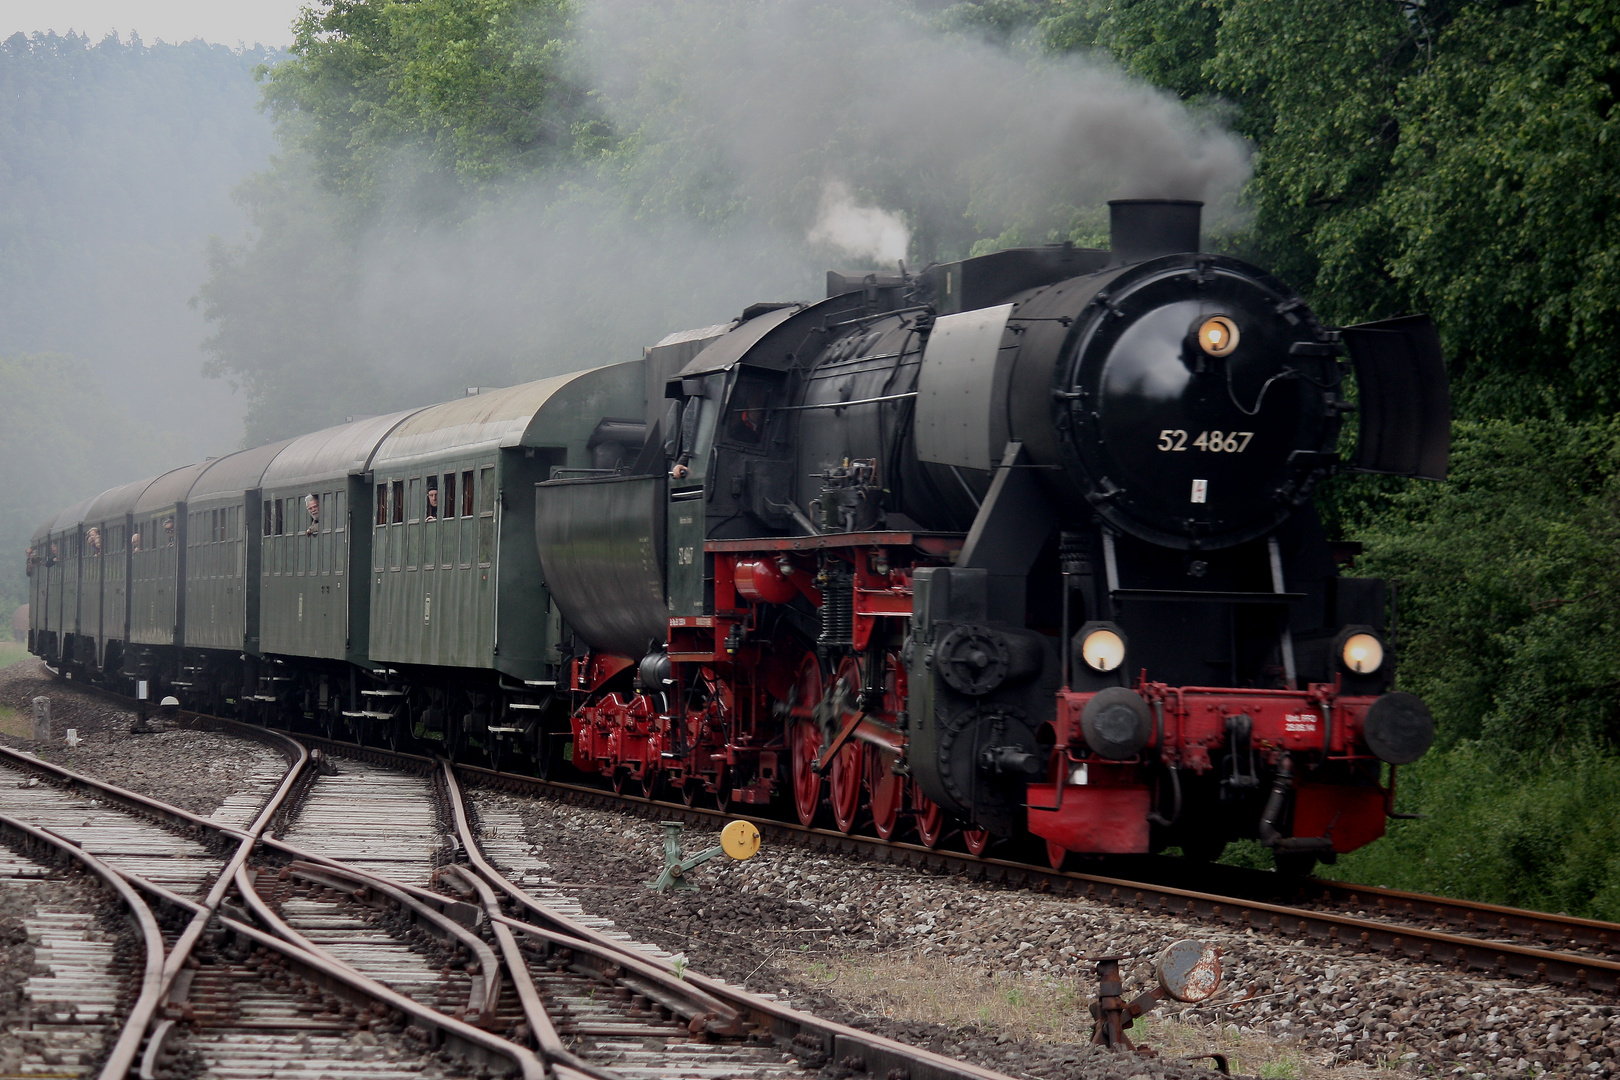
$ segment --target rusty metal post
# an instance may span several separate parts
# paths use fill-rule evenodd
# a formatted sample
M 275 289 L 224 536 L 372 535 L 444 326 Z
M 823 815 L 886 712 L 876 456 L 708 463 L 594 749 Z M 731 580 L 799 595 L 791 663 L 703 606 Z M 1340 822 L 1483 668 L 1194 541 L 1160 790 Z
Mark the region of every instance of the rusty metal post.
M 1096 1023 L 1090 1042 L 1112 1049 L 1134 1050 L 1134 1046 L 1124 1032 L 1130 1022 L 1125 1015 L 1126 1009 L 1120 965 L 1121 957 L 1104 957 L 1096 962 L 1099 996 L 1092 1008 Z
M 1103 957 L 1096 962 L 1099 996 L 1089 1007 L 1096 1023 L 1090 1040 L 1092 1044 L 1153 1057 L 1157 1054 L 1146 1045 L 1136 1047 L 1125 1033 L 1135 1019 L 1150 1011 L 1167 996 L 1183 1002 L 1200 1002 L 1212 997 L 1219 988 L 1221 976 L 1220 949 L 1189 939 L 1173 943 L 1160 952 L 1154 965 L 1158 984 L 1126 1002 L 1119 963 L 1124 957 Z

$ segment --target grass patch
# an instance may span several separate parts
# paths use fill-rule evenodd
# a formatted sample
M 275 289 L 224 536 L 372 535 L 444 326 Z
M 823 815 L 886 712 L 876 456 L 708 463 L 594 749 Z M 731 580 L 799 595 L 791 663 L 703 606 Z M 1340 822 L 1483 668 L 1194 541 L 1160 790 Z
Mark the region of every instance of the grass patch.
M 7 641 L 0 643 L 0 670 L 30 657 L 25 644 Z
M 992 1028 L 1019 1040 L 1082 1043 L 1089 1041 L 1093 1021 L 1086 1011 L 1091 999 L 1081 996 L 1073 981 L 1000 974 L 988 977 L 983 969 L 955 960 L 881 954 L 847 954 L 832 958 L 784 957 L 780 967 L 799 981 L 828 990 L 853 1007 L 901 1021 L 925 1021 L 953 1028 L 973 1026 Z M 1234 1025 L 1193 1026 L 1168 1016 L 1150 1015 L 1137 1019 L 1128 1033 L 1136 1044 L 1148 1044 L 1168 1058 L 1220 1052 L 1229 1058 L 1234 1073 L 1247 1073 L 1268 1080 L 1299 1080 L 1368 1075 L 1363 1065 L 1341 1067 L 1307 1061 L 1297 1044 L 1283 1043 L 1254 1032 L 1240 1033 Z
M 1072 985 L 1005 976 L 987 977 L 983 970 L 941 960 L 874 955 L 847 955 L 831 958 L 788 960 L 783 964 L 804 983 L 831 989 L 838 996 L 876 1013 L 902 1020 L 924 1020 L 954 1027 L 973 1025 L 994 1026 L 1019 1038 L 1075 1042 L 1089 1038 L 1091 1022 Z
M 32 720 L 31 716 L 21 714 L 16 709 L 0 705 L 0 734 L 22 738 L 32 738 Z

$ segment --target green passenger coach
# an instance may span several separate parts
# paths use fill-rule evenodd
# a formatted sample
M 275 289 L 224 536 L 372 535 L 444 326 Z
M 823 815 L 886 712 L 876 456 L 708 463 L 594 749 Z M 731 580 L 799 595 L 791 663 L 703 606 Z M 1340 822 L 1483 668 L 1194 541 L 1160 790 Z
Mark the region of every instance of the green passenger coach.
M 534 484 L 549 478 L 553 470 L 587 465 L 592 434 L 603 415 L 641 417 L 645 407 L 641 364 L 630 362 L 478 394 L 417 412 L 394 429 L 377 450 L 371 476 L 371 659 L 374 665 L 421 665 L 490 671 L 512 686 L 551 686 L 558 667 L 558 619 L 543 583 L 533 535 Z

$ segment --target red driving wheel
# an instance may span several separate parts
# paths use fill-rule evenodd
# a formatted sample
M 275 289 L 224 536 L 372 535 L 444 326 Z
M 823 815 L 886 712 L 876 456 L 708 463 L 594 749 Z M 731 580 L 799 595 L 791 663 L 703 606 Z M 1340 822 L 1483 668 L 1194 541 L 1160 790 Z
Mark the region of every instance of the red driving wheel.
M 962 830 L 963 839 L 968 852 L 976 856 L 982 856 L 989 845 L 992 837 L 988 830 L 968 827 Z
M 863 746 L 850 736 L 833 756 L 826 773 L 834 821 L 840 832 L 853 833 L 859 815 L 864 777 Z M 840 729 L 858 712 L 862 680 L 859 662 L 850 656 L 844 659 L 837 668 L 831 691 L 836 709 L 836 726 Z
M 905 780 L 892 770 L 898 756 L 868 745 L 866 751 L 868 784 L 874 828 L 879 837 L 886 840 L 893 836 L 897 828 L 907 786 Z
M 793 720 L 792 735 L 792 773 L 795 810 L 801 824 L 808 826 L 813 824 L 820 808 L 823 778 L 815 772 L 813 767 L 822 745 L 821 733 L 813 721 L 804 719 Z
M 845 743 L 834 756 L 828 771 L 829 797 L 835 823 L 839 831 L 847 834 L 853 832 L 859 814 L 863 784 L 863 767 L 861 745 L 852 740 Z
M 822 790 L 822 777 L 814 772 L 813 766 L 823 744 L 821 732 L 812 717 L 812 712 L 822 693 L 822 678 L 817 658 L 807 654 L 801 664 L 790 701 L 792 783 L 796 814 L 801 824 L 808 826 L 813 825 L 820 809 Z
M 1050 866 L 1055 870 L 1062 870 L 1069 854 L 1068 849 L 1050 840 L 1046 840 L 1046 850 Z
M 912 802 L 915 812 L 915 822 L 920 842 L 927 848 L 936 848 L 942 840 L 946 831 L 947 819 L 944 810 L 925 795 L 918 784 L 914 780 L 911 785 Z

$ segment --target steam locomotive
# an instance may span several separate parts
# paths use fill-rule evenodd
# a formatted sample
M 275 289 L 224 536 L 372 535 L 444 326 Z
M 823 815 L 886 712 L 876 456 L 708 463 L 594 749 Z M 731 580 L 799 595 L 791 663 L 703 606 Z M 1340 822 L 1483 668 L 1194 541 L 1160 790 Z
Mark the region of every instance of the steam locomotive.
M 899 274 L 829 275 L 821 302 L 755 304 L 730 323 L 668 336 L 635 360 L 355 423 L 191 466 L 90 498 L 40 526 L 31 549 L 31 648 L 72 673 L 177 693 L 190 705 L 268 718 L 292 714 L 328 733 L 603 778 L 616 788 L 791 812 L 802 822 L 939 844 L 957 835 L 976 853 L 997 839 L 1034 838 L 1057 866 L 1071 855 L 1180 849 L 1207 858 L 1234 837 L 1255 837 L 1296 870 L 1381 836 L 1398 767 L 1428 750 L 1434 722 L 1420 699 L 1396 689 L 1384 582 L 1338 574 L 1345 546 L 1330 543 L 1310 500 L 1322 478 L 1344 470 L 1443 479 L 1449 448 L 1449 395 L 1436 331 L 1426 316 L 1329 329 L 1289 289 L 1247 262 L 1199 251 L 1199 203 L 1127 199 L 1113 203 L 1111 248 L 1025 247 Z M 1360 426 L 1353 458 L 1339 457 L 1341 422 L 1354 411 Z

